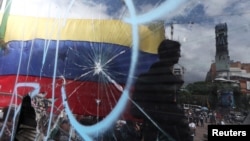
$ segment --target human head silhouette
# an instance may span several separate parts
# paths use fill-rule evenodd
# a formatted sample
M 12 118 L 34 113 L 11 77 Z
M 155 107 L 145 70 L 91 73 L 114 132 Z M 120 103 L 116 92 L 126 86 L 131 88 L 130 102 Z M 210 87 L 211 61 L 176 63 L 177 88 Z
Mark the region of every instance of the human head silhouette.
M 165 39 L 160 43 L 160 44 L 158 48 L 158 53 L 160 61 L 163 61 L 171 65 L 173 65 L 177 63 L 178 63 L 180 55 L 180 50 L 181 44 L 178 42 L 173 40 Z

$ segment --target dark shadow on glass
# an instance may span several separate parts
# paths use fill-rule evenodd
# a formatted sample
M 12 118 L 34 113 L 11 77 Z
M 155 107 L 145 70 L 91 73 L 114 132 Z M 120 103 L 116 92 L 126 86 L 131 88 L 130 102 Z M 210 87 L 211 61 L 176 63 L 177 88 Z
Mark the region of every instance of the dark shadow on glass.
M 155 63 L 150 67 L 149 71 L 143 74 L 139 75 L 138 79 L 137 79 L 132 97 L 133 103 L 131 110 L 133 116 L 143 119 L 143 141 L 156 141 L 157 139 L 160 141 L 168 141 L 172 140 L 177 141 L 190 141 L 190 133 L 187 120 L 184 115 L 184 111 L 179 107 L 177 103 L 178 97 L 178 91 L 184 82 L 181 78 L 173 73 L 173 66 L 178 63 L 180 55 L 180 50 L 181 44 L 176 41 L 166 39 L 161 42 L 158 49 L 159 61 Z

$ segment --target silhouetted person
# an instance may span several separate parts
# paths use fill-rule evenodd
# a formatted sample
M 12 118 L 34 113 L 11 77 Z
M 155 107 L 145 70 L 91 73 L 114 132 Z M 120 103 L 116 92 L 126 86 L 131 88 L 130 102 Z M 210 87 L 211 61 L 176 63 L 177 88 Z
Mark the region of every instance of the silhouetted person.
M 176 101 L 177 99 L 177 92 L 182 85 L 183 85 L 184 81 L 177 76 L 173 74 L 173 68 L 174 64 L 178 63 L 180 55 L 180 43 L 176 41 L 165 39 L 160 44 L 158 49 L 159 61 L 155 63 L 150 67 L 149 71 L 139 76 L 135 84 L 134 91 L 132 95 L 132 98 L 143 110 L 157 125 L 156 127 L 147 116 L 143 113 L 134 105 L 132 105 L 131 110 L 132 113 L 135 117 L 144 119 L 144 123 L 143 130 L 144 141 L 155 141 L 157 137 L 160 140 L 171 140 L 171 138 L 177 141 L 189 141 L 189 130 L 188 123 L 185 118 L 183 110 L 179 108 Z M 160 128 L 164 131 L 162 132 L 158 129 Z
M 190 140 L 193 141 L 194 139 L 195 134 L 196 136 L 196 126 L 195 122 L 191 119 L 189 123 L 190 133 Z
M 0 141 L 10 141 L 11 139 L 12 131 L 13 123 L 13 119 L 15 112 L 14 107 L 13 109 L 10 105 L 9 107 L 5 107 L 3 110 L 4 116 L 3 114 L 3 119 L 0 120 L 0 128 L 1 130 L 4 129 L 4 132 L 2 136 L 0 136 Z M 6 119 L 7 118 L 7 120 L 6 126 L 3 126 L 3 124 Z M 7 117 L 8 111 L 9 110 L 10 110 L 9 112 L 8 119 Z
M 15 141 L 34 141 L 36 137 L 37 132 L 36 131 L 37 122 L 36 121 L 36 116 L 35 111 L 31 104 L 31 97 L 28 95 L 27 95 L 23 98 L 22 103 L 20 113 L 16 130 L 15 139 Z
M 141 134 L 139 134 L 139 133 L 136 129 L 136 124 L 132 121 L 128 120 L 127 119 L 126 124 L 123 125 L 120 130 L 122 138 L 121 137 L 121 141 L 141 141 Z M 120 141 L 119 138 L 118 141 Z

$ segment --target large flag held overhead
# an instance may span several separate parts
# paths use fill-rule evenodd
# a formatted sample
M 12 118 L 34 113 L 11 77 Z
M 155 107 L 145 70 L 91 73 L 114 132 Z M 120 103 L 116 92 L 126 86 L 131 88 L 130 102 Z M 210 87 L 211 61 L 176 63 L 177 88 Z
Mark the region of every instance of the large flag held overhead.
M 62 77 L 66 79 L 66 86 L 67 100 L 73 113 L 82 115 L 105 116 L 113 109 L 122 93 L 123 88 L 126 84 L 128 77 L 132 54 L 131 49 L 133 46 L 132 33 L 132 29 L 131 25 L 120 20 L 102 19 L 77 19 L 69 18 L 65 19 L 59 18 L 37 17 L 9 14 L 6 29 L 4 36 L 4 42 L 8 44 L 0 50 L 0 107 L 7 106 L 13 104 L 20 104 L 21 98 L 32 90 L 30 87 L 18 88 L 16 93 L 18 94 L 19 98 L 16 103 L 11 102 L 11 97 L 14 93 L 14 88 L 17 83 L 32 82 L 37 83 L 41 86 L 40 93 L 44 94 L 48 99 L 55 98 L 55 106 L 59 111 L 63 108 L 61 95 Z M 139 74 L 147 71 L 151 64 L 157 61 L 157 48 L 159 44 L 165 37 L 164 28 L 163 24 L 155 24 L 151 25 L 139 25 L 139 41 L 140 47 L 138 60 L 134 78 Z

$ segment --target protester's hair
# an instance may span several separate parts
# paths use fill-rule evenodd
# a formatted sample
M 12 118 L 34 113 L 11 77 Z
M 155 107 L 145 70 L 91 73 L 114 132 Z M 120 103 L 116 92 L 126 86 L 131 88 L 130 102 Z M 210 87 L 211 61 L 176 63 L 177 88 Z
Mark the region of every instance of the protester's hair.
M 158 53 L 161 59 L 162 58 L 167 58 L 176 57 L 180 57 L 180 50 L 181 44 L 177 41 L 166 39 L 164 40 L 163 40 L 160 44 L 158 48 Z

